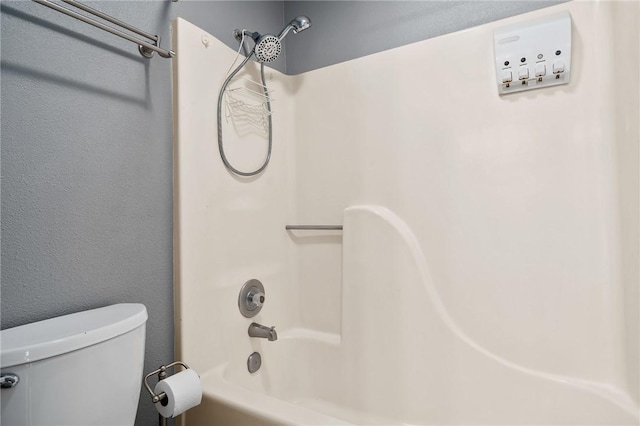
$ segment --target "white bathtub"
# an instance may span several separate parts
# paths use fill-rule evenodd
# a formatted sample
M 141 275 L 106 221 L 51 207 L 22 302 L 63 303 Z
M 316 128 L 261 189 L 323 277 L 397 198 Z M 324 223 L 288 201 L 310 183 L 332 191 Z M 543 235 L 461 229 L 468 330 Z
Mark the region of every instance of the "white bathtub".
M 366 424 L 391 425 L 399 423 L 345 405 L 342 395 L 349 389 L 336 386 L 341 382 L 338 376 L 339 343 L 335 336 L 319 334 L 308 330 L 294 329 L 280 333 L 278 341 L 265 343 L 260 351 L 262 355 L 262 368 L 252 375 L 247 370 L 245 359 L 220 366 L 202 376 L 204 399 L 202 406 L 189 412 L 188 424 L 250 425 L 343 425 Z

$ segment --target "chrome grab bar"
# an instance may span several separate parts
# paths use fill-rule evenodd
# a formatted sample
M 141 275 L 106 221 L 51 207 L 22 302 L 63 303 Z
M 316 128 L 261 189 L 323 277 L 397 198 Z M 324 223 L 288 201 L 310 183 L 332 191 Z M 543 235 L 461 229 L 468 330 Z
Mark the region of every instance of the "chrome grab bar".
M 286 225 L 285 228 L 287 230 L 343 230 L 343 226 L 341 225 Z

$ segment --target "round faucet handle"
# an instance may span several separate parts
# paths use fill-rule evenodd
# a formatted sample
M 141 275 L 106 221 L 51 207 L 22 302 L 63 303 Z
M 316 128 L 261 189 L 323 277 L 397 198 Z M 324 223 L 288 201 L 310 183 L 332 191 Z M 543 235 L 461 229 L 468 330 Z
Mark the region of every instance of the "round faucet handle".
M 247 318 L 251 318 L 258 314 L 261 310 L 265 300 L 265 291 L 264 287 L 260 281 L 256 279 L 251 279 L 243 284 L 238 296 L 238 306 L 241 314 Z
M 259 307 L 263 305 L 265 300 L 265 295 L 264 293 L 260 291 L 254 291 L 256 292 L 251 291 L 253 292 L 249 292 L 247 296 L 248 304 L 251 308 L 255 308 Z

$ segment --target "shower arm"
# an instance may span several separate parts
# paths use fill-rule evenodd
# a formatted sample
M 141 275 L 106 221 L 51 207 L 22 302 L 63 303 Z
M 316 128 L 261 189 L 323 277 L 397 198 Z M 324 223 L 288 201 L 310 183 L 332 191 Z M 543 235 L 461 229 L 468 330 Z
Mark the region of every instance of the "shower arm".
M 241 41 L 244 35 L 248 36 L 256 42 L 261 36 L 261 34 L 257 32 L 251 32 L 245 29 L 241 30 L 236 29 L 234 32 L 234 37 L 237 41 Z M 295 33 L 295 28 L 293 25 L 289 24 L 281 31 L 277 37 L 281 42 L 293 28 Z

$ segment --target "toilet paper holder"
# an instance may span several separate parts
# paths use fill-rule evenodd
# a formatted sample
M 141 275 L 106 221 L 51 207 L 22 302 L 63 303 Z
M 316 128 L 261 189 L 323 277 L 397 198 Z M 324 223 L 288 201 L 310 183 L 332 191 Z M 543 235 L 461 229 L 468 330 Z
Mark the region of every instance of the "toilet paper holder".
M 167 365 L 163 365 L 159 368 L 147 374 L 144 378 L 144 384 L 147 390 L 151 396 L 154 404 L 159 402 L 162 403 L 167 397 L 164 391 L 156 395 L 149 385 L 148 383 L 148 379 L 155 374 L 158 374 L 158 380 L 165 380 L 168 376 L 166 370 L 177 365 L 181 365 L 185 369 L 189 369 L 188 365 L 181 361 L 176 361 Z M 166 401 L 165 403 L 162 405 L 166 405 Z

